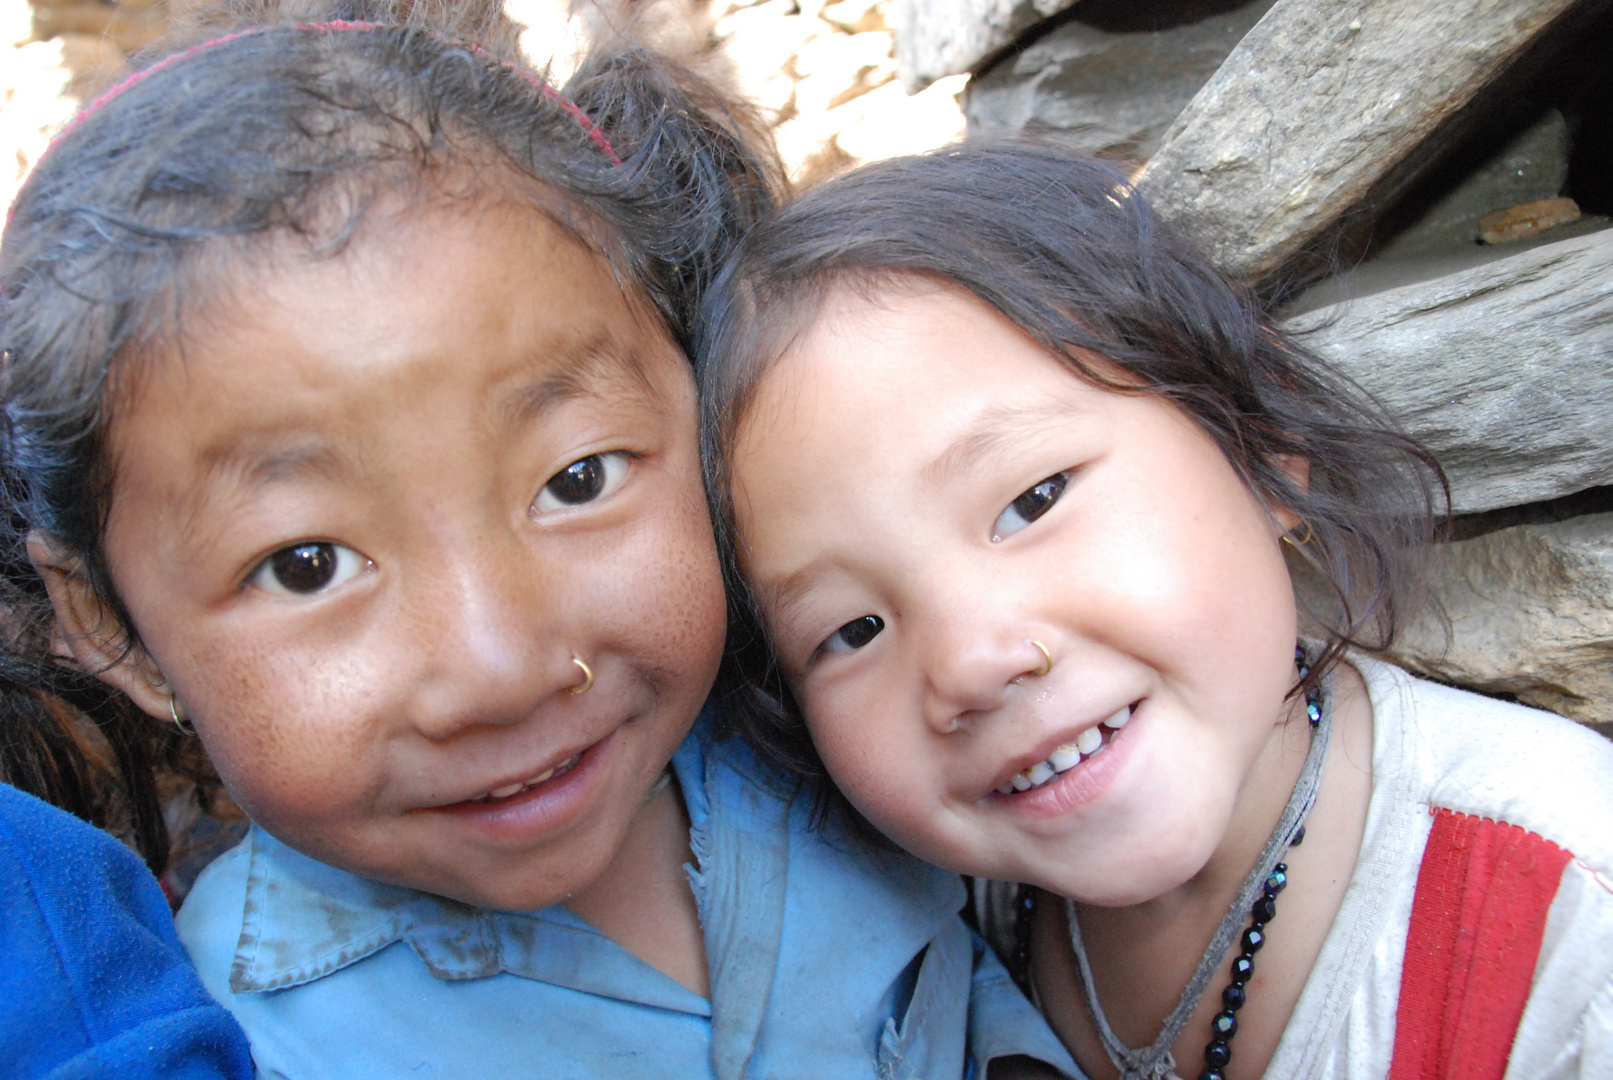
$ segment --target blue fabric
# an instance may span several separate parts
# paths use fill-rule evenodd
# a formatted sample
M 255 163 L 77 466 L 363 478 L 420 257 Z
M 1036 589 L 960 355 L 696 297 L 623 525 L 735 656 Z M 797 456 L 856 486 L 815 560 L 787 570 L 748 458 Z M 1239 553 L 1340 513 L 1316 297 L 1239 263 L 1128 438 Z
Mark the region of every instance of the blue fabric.
M 706 1000 L 639 960 L 560 905 L 529 913 L 487 911 L 352 875 L 301 856 L 258 829 L 201 876 L 180 915 L 179 928 L 210 990 L 233 1010 L 252 1038 L 257 1065 L 265 1077 L 431 1078 L 508 1076 L 678 1078 L 946 1078 L 982 1074 L 987 1056 L 1030 1053 L 1077 1075 L 1065 1050 L 980 941 L 956 917 L 965 895 L 957 878 L 902 854 L 870 850 L 853 839 L 810 829 L 810 797 L 785 800 L 760 775 L 742 743 L 709 743 L 701 725 L 672 760 L 690 815 L 695 862 L 689 873 L 706 941 L 713 997 Z
M 244 1032 L 203 988 L 177 938 L 165 898 L 145 866 L 123 844 L 69 814 L 0 783 L 0 1003 L 0 1074 L 7 1078 L 94 1078 L 195 1080 L 251 1077 L 252 1066 Z

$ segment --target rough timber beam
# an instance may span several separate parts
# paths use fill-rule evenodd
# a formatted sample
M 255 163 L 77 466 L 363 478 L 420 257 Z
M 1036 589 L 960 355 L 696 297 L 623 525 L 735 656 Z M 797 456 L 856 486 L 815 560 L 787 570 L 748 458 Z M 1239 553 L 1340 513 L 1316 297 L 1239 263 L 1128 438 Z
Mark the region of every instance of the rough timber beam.
M 1288 324 L 1307 344 L 1374 395 L 1439 457 L 1451 478 L 1455 512 L 1466 513 L 1545 500 L 1595 486 L 1613 484 L 1613 229 L 1539 247 L 1450 276 L 1374 294 L 1297 317 Z
M 1280 0 L 1248 34 L 1178 118 L 1139 180 L 1139 187 L 1166 219 L 1198 243 L 1227 274 L 1253 282 L 1270 273 L 1368 197 L 1387 199 L 1411 179 L 1426 139 L 1518 58 L 1576 0 Z

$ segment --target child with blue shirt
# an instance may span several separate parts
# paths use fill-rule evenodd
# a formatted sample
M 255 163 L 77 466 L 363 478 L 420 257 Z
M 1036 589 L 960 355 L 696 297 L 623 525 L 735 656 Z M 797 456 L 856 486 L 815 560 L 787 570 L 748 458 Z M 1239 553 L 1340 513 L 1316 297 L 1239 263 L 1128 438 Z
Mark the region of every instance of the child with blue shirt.
M 700 290 L 734 237 L 775 199 L 774 173 L 739 112 L 667 62 L 633 49 L 591 58 L 562 92 L 518 65 L 420 27 L 332 20 L 243 29 L 170 53 L 92 105 L 49 151 L 18 198 L 0 256 L 12 634 L 8 671 L 36 672 L 42 693 L 92 676 L 117 693 L 106 707 L 198 735 L 230 794 L 254 822 L 247 839 L 199 878 L 178 929 L 208 988 L 243 1024 L 264 1077 L 960 1076 L 1038 1058 L 1069 1071 L 1068 1056 L 956 914 L 964 895 L 958 879 L 815 820 L 814 802 L 751 756 L 703 706 L 723 649 L 725 601 L 698 466 L 693 378 L 683 352 Z

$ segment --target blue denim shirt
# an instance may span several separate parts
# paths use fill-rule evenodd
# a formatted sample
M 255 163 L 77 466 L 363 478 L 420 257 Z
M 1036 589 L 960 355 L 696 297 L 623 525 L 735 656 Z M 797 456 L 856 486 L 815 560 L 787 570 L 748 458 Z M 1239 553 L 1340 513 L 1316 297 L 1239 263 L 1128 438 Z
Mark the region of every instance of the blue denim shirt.
M 421 892 L 364 879 L 297 854 L 257 828 L 201 876 L 179 916 L 179 931 L 212 993 L 235 1013 L 250 1037 L 256 1062 L 265 1078 L 341 1078 L 633 1077 L 638 1078 L 948 1078 L 980 1076 L 992 1057 L 1028 1053 L 1077 1076 L 1073 1061 L 986 947 L 957 918 L 965 893 L 956 877 L 904 855 L 872 849 L 832 830 L 812 830 L 810 795 L 785 800 L 761 776 L 743 743 L 711 741 L 701 723 L 672 760 L 692 821 L 690 878 L 705 935 L 712 995 L 708 1001 L 635 957 L 560 905 L 525 914 L 482 910 Z

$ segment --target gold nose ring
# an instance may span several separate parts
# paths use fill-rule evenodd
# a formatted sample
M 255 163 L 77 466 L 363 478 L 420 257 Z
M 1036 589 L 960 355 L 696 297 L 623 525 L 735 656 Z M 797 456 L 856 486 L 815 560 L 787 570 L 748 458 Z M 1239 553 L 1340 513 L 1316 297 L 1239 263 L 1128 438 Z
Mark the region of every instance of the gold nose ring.
M 583 682 L 569 688 L 569 692 L 574 695 L 580 695 L 586 693 L 593 687 L 595 680 L 594 674 L 589 665 L 574 653 L 572 659 L 573 663 L 581 669 L 584 677 Z
M 1032 639 L 1031 644 L 1042 654 L 1043 662 L 1039 669 L 1030 673 L 1032 678 L 1043 678 L 1051 672 L 1053 665 L 1053 660 L 1047 647 L 1039 641 Z

